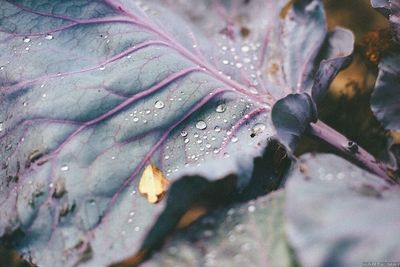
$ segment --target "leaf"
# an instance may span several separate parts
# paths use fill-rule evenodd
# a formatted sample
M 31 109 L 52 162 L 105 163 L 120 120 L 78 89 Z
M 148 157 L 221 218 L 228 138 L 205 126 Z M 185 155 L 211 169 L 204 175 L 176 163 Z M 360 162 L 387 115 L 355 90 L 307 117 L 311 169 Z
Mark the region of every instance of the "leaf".
M 318 117 L 316 105 L 308 94 L 292 94 L 280 100 L 274 105 L 272 112 L 272 120 L 282 143 L 294 151 L 297 142 L 308 126 L 312 122 L 316 122 Z
M 371 0 L 371 3 L 373 7 L 379 11 L 389 19 L 390 25 L 393 32 L 393 35 L 396 42 L 400 43 L 400 1 L 398 0 Z
M 333 155 L 325 154 L 316 155 L 312 154 L 302 156 L 288 181 L 286 189 L 286 196 L 287 232 L 289 243 L 293 248 L 301 265 L 310 267 L 317 266 L 357 266 L 365 262 L 398 262 L 400 258 L 399 241 L 396 233 L 400 233 L 400 188 L 396 186 L 391 186 L 382 179 L 355 166 L 343 159 Z
M 239 204 L 226 208 L 214 211 L 186 229 L 180 232 L 167 242 L 162 251 L 153 256 L 149 261 L 142 263 L 144 267 L 166 266 L 246 266 L 293 266 L 290 252 L 284 235 L 284 191 L 277 191 L 251 202 Z
M 168 188 L 169 182 L 164 175 L 161 170 L 159 170 L 154 164 L 149 164 L 144 170 L 139 183 L 138 189 L 141 194 L 145 196 L 150 203 L 154 204 L 159 202 L 164 196 Z
M 371 102 L 371 107 L 373 112 L 377 118 L 383 125 L 386 129 L 395 130 L 400 130 L 400 66 L 398 63 L 400 59 L 400 53 L 392 52 L 382 58 L 379 64 L 379 74 L 375 86 Z
M 351 62 L 354 45 L 354 36 L 352 32 L 343 28 L 337 27 L 335 29 L 329 32 L 326 42 L 322 51 L 321 56 L 323 59 L 320 64 L 318 71 L 317 71 L 312 89 L 312 97 L 314 101 L 318 102 L 326 93 L 331 83 L 338 73 L 343 69 L 349 66 Z
M 308 88 L 315 58 L 325 38 L 325 19 L 321 1 L 297 1 L 284 20 L 278 17 L 286 1 L 252 1 L 248 4 L 242 1 L 199 1 L 170 5 L 168 0 L 136 2 L 126 0 L 84 1 L 37 0 L 2 1 L 0 13 L 0 104 L 0 154 L 2 165 L 0 172 L 0 236 L 6 236 L 31 261 L 42 266 L 103 266 L 139 251 L 144 243 L 153 244 L 170 231 L 193 199 L 214 186 L 214 181 L 235 175 L 237 188 L 243 189 L 249 182 L 255 157 L 261 156 L 269 141 L 276 133 L 271 123 L 270 110 L 276 100 L 294 91 L 297 87 Z M 154 206 L 137 193 L 140 175 L 148 162 L 154 162 L 171 183 L 168 199 Z M 208 178 L 209 182 L 202 181 L 199 187 L 188 187 L 189 192 L 177 190 L 176 181 L 185 176 Z M 157 218 L 165 213 L 161 227 Z M 189 196 L 186 202 L 180 203 L 185 194 Z

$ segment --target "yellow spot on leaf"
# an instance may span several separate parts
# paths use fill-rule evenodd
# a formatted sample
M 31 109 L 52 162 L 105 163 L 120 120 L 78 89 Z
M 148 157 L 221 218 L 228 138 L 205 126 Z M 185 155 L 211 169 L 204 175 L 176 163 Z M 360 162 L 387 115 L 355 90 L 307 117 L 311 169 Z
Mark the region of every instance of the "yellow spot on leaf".
M 155 165 L 149 164 L 145 169 L 140 180 L 139 185 L 139 191 L 142 195 L 146 197 L 149 202 L 153 204 L 157 203 L 162 200 L 166 192 L 169 185 L 169 182 L 162 172 L 162 171 L 158 169 Z

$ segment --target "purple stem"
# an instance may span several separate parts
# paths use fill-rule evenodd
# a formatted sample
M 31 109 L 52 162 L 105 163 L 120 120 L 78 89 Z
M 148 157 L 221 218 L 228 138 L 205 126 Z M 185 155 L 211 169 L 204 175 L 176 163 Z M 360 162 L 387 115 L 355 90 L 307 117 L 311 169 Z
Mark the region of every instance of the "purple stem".
M 377 159 L 363 148 L 358 145 L 354 142 L 350 140 L 343 135 L 321 121 L 318 120 L 316 123 L 311 123 L 306 133 L 308 135 L 323 141 L 329 144 L 371 172 L 383 178 L 391 184 L 395 183 L 395 180 L 388 174 L 391 172 L 387 165 Z

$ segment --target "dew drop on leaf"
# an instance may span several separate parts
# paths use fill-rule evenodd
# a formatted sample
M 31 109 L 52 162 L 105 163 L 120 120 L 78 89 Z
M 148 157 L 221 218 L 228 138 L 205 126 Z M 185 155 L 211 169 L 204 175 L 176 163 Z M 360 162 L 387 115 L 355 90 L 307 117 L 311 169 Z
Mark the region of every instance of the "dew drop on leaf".
M 226 108 L 226 105 L 224 104 L 219 104 L 216 108 L 216 112 L 221 113 L 225 112 Z
M 180 134 L 181 134 L 182 137 L 186 137 L 188 134 L 188 132 L 184 130 L 182 130 Z
M 46 34 L 45 39 L 48 40 L 52 40 L 54 38 L 53 35 L 49 34 Z
M 24 43 L 28 43 L 32 40 L 28 37 L 24 37 L 23 40 Z
M 233 143 L 234 143 L 238 142 L 238 138 L 239 137 L 233 136 L 231 140 Z
M 247 53 L 245 52 L 249 52 L 250 49 L 249 46 L 245 45 L 247 46 L 242 46 L 241 49 L 241 51 Z
M 70 168 L 66 165 L 62 165 L 60 169 L 62 171 L 68 171 L 69 169 Z
M 164 106 L 165 106 L 163 101 L 158 100 L 158 101 L 155 102 L 155 108 L 160 109 L 164 108 Z
M 207 125 L 204 121 L 201 120 L 196 123 L 196 128 L 200 130 L 202 130 L 206 129 Z
M 220 132 L 221 131 L 221 127 L 217 126 L 216 125 L 214 129 L 216 133 L 217 132 Z
M 140 179 L 138 190 L 148 201 L 148 202 L 153 204 L 157 203 L 162 200 L 165 195 L 167 189 L 169 185 L 169 182 L 162 172 L 162 171 L 157 168 L 154 164 L 149 164 L 145 169 Z
M 248 208 L 248 212 L 252 213 L 253 212 L 254 212 L 256 208 L 255 207 L 254 205 L 250 205 Z

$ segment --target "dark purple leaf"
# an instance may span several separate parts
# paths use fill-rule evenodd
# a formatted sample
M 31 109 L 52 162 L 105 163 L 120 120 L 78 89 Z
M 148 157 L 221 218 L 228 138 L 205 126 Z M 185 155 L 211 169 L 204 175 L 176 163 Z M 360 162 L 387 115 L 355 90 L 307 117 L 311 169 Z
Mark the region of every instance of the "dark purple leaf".
M 372 110 L 378 119 L 386 129 L 395 130 L 400 130 L 400 57 L 400 53 L 392 52 L 383 57 L 379 65 L 379 74 L 375 85 L 375 89 L 372 96 L 371 105 Z
M 354 36 L 352 32 L 348 30 L 338 27 L 328 33 L 328 36 L 321 55 L 323 59 L 317 72 L 315 78 L 314 83 L 312 89 L 312 97 L 316 102 L 323 97 L 329 88 L 332 81 L 341 70 L 345 68 L 351 63 L 354 43 Z
M 205 266 L 273 266 L 286 267 L 293 266 L 293 260 L 285 238 L 284 225 L 284 191 L 279 191 L 247 203 L 234 205 L 223 209 L 219 209 L 204 217 L 193 225 L 179 233 L 166 243 L 162 251 L 153 256 L 150 260 L 141 265 L 146 267 Z
M 277 101 L 272 110 L 272 120 L 274 125 L 277 130 L 278 135 L 282 143 L 293 150 L 294 149 L 299 138 L 305 131 L 308 126 L 311 122 L 316 122 L 317 118 L 317 110 L 314 102 L 310 96 L 306 94 L 291 94 Z
M 309 154 L 303 156 L 299 159 L 298 164 L 288 181 L 286 189 L 286 210 L 287 234 L 289 243 L 293 248 L 301 265 L 310 267 L 323 266 L 358 266 L 364 262 L 400 262 L 400 245 L 397 233 L 400 233 L 400 188 L 386 183 L 383 179 L 365 171 L 343 159 L 333 155 L 326 154 L 318 155 Z
M 237 176 L 237 185 L 242 188 L 248 183 L 253 167 L 253 159 L 262 154 L 270 137 L 276 135 L 269 114 L 275 101 L 288 94 L 311 89 L 315 60 L 326 34 L 325 17 L 320 1 L 299 1 L 281 18 L 281 11 L 287 1 L 194 1 L 188 1 L 179 5 L 167 0 L 141 2 L 109 0 L 102 1 L 22 0 L 18 1 L 2 1 L 0 12 L 0 143 L 2 167 L 0 171 L 0 236 L 14 234 L 15 245 L 29 258 L 42 266 L 70 266 L 84 260 L 87 266 L 102 266 L 138 251 L 157 218 L 166 206 L 165 200 L 154 206 L 137 192 L 140 175 L 145 166 L 153 162 L 172 183 L 184 175 L 200 175 L 212 181 L 233 174 Z

